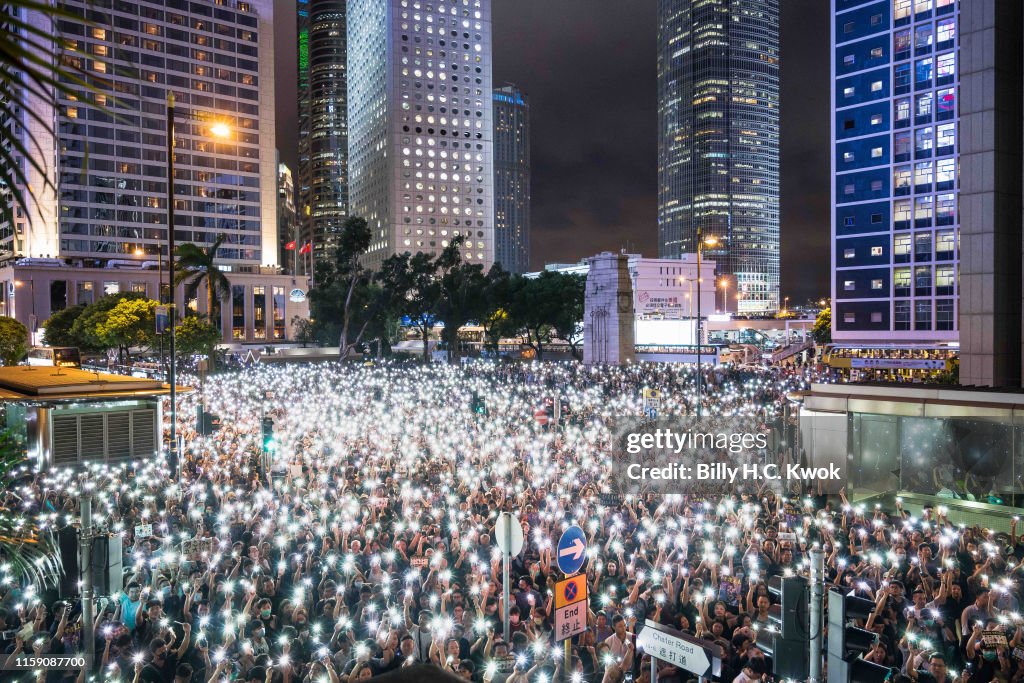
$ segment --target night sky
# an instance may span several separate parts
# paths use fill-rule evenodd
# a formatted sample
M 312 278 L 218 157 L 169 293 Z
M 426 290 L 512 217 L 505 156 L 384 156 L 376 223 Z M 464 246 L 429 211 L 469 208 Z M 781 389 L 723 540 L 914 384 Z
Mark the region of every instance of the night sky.
M 549 262 L 573 262 L 602 250 L 630 249 L 648 256 L 657 256 L 657 223 L 656 0 L 493 0 L 494 52 L 494 84 L 515 83 L 530 97 L 532 136 L 532 265 L 538 268 Z M 782 294 L 795 302 L 827 295 L 829 270 L 829 101 L 828 4 L 825 0 L 779 0 L 782 7 L 781 103 L 782 229 Z M 296 156 L 295 61 L 286 57 L 295 51 L 294 0 L 275 0 L 278 142 L 282 159 L 293 168 Z

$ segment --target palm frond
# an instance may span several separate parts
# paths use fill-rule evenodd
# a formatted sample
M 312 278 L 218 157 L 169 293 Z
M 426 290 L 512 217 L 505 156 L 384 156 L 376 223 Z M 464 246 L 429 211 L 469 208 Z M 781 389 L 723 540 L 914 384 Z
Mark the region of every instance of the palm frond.
M 8 222 L 12 222 L 14 206 L 26 207 L 25 218 L 31 224 L 37 211 L 27 210 L 29 196 L 36 200 L 39 189 L 29 184 L 29 168 L 42 177 L 42 190 L 56 192 L 56 185 L 45 160 L 52 157 L 52 150 L 44 149 L 32 129 L 37 126 L 48 134 L 53 134 L 53 120 L 44 120 L 30 102 L 34 97 L 55 106 L 60 95 L 96 106 L 94 102 L 88 102 L 89 96 L 99 92 L 82 69 L 62 60 L 63 55 L 85 55 L 68 43 L 56 44 L 62 39 L 56 26 L 57 20 L 63 18 L 81 22 L 81 18 L 66 8 L 52 5 L 46 0 L 13 0 L 5 4 L 4 19 L 0 24 L 0 97 L 3 101 L 3 114 L 17 122 L 23 132 L 17 132 L 18 126 L 4 127 L 0 134 L 0 187 L 7 200 L 0 211 Z M 25 126 L 19 119 L 22 112 L 34 125 Z M 38 23 L 32 20 L 40 17 L 44 20 Z

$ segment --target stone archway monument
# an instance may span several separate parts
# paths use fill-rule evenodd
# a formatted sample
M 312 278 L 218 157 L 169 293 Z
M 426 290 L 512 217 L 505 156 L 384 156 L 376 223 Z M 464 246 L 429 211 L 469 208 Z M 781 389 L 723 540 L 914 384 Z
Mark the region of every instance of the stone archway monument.
M 585 293 L 584 332 L 584 363 L 589 364 L 607 364 L 620 365 L 635 360 L 635 317 L 633 287 L 628 265 L 628 255 L 604 252 L 590 258 Z

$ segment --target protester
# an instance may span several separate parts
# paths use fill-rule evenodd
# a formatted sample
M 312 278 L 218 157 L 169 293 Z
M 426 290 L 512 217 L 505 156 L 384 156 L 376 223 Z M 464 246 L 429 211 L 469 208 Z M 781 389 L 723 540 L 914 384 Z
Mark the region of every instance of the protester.
M 376 364 L 263 366 L 208 378 L 201 390 L 183 396 L 177 412 L 183 449 L 180 475 L 166 471 L 163 461 L 89 467 L 84 478 L 64 469 L 24 474 L 1 503 L 55 530 L 75 523 L 83 494 L 94 495 L 94 519 L 123 542 L 126 571 L 123 590 L 98 598 L 94 681 L 219 681 L 351 683 L 428 662 L 467 681 L 534 683 L 560 677 L 564 650 L 554 640 L 554 545 L 567 524 L 579 524 L 588 534 L 589 630 L 571 641 L 571 680 L 613 683 L 650 674 L 635 637 L 649 619 L 720 645 L 724 656 L 721 680 L 745 683 L 770 677 L 771 663 L 757 645 L 757 633 L 770 624 L 769 577 L 807 572 L 811 547 L 824 548 L 828 582 L 874 600 L 877 609 L 863 625 L 879 634 L 867 658 L 918 680 L 981 682 L 1024 679 L 1024 632 L 1018 611 L 1024 541 L 1016 535 L 952 525 L 942 507 L 914 517 L 901 507 L 886 511 L 804 491 L 767 486 L 743 493 L 621 496 L 608 493 L 610 428 L 615 418 L 644 414 L 643 388 L 660 388 L 660 416 L 692 415 L 697 408 L 693 368 L 642 364 L 616 368 L 573 365 L 476 363 L 465 367 Z M 0 616 L 4 655 L 82 652 L 81 607 L 55 603 L 0 568 Z M 770 421 L 783 415 L 787 393 L 808 387 L 809 371 L 706 369 L 703 413 Z M 494 521 L 501 510 L 517 514 L 527 542 L 513 560 L 509 606 L 503 603 L 501 556 L 494 539 Z M 199 406 L 221 418 L 219 431 L 201 436 L 194 420 Z M 661 662 L 659 681 L 687 681 L 694 676 Z M 42 681 L 86 680 L 82 671 L 51 672 Z M 560 422 L 535 417 L 549 397 Z M 272 442 L 264 442 L 264 416 L 273 419 Z M 512 624 L 508 641 L 501 632 L 506 609 Z

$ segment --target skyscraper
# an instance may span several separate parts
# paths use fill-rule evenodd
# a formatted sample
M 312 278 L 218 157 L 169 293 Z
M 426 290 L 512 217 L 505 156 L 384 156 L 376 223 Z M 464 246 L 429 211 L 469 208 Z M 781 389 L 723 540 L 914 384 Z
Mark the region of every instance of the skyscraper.
M 893 343 L 897 342 L 940 343 L 959 340 L 957 308 L 959 222 L 957 202 L 958 180 L 958 0 L 833 0 L 832 24 L 833 254 L 833 339 L 838 342 Z
M 277 265 L 277 172 L 275 142 L 272 0 L 241 2 L 192 2 L 165 0 L 97 5 L 86 0 L 66 0 L 65 10 L 81 19 L 62 16 L 54 27 L 39 12 L 29 11 L 27 17 L 61 36 L 52 57 L 80 71 L 94 92 L 83 89 L 80 95 L 58 97 L 56 103 L 32 94 L 30 106 L 44 120 L 54 122 L 51 135 L 19 111 L 19 129 L 36 134 L 47 176 L 31 171 L 26 195 L 29 199 L 12 231 L 1 240 L 15 255 L 85 259 L 90 264 L 112 259 L 155 260 L 158 253 L 166 262 L 167 202 L 166 97 L 172 91 L 176 99 L 175 231 L 178 242 L 211 243 L 223 232 L 228 238 L 217 254 L 224 263 L 242 266 Z M 210 135 L 223 123 L 231 134 L 222 140 Z
M 377 264 L 390 254 L 404 252 L 439 253 L 454 236 L 465 237 L 464 259 L 488 267 L 494 261 L 493 152 L 490 0 L 350 0 L 348 5 L 349 85 L 348 90 L 350 213 L 366 218 L 374 233 L 368 263 Z
M 507 271 L 521 274 L 529 269 L 530 251 L 530 144 L 528 99 L 516 86 L 508 85 L 493 91 L 494 123 L 495 260 Z
M 283 163 L 278 163 L 278 212 L 279 258 L 282 267 L 288 272 L 293 274 L 300 271 L 300 261 L 298 252 L 301 248 L 298 217 L 295 201 L 295 190 L 293 176 L 289 167 Z
M 346 0 L 298 0 L 298 16 L 299 134 L 298 207 L 301 223 L 300 245 L 312 242 L 312 259 L 314 263 L 330 253 L 336 236 L 347 216 L 348 194 L 348 130 L 347 123 Z
M 704 249 L 707 256 L 717 262 L 719 275 L 735 276 L 740 313 L 771 313 L 779 306 L 779 0 L 658 0 L 658 83 L 659 135 L 658 144 L 659 200 L 658 215 L 660 256 L 673 259 L 698 250 L 698 235 L 717 238 L 718 245 Z

